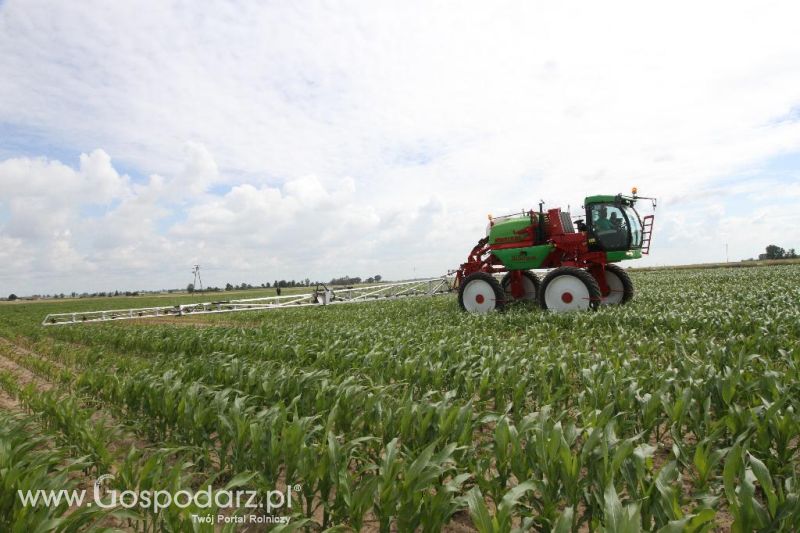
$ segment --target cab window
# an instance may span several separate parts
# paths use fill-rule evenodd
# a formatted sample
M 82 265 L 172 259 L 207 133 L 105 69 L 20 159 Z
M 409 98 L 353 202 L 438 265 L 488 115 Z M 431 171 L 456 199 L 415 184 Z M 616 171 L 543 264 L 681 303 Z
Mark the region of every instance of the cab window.
M 594 204 L 589 207 L 589 219 L 591 222 L 591 230 L 600 246 L 604 250 L 623 250 L 628 248 L 630 235 L 629 233 L 628 220 L 623 211 L 623 207 L 612 204 Z

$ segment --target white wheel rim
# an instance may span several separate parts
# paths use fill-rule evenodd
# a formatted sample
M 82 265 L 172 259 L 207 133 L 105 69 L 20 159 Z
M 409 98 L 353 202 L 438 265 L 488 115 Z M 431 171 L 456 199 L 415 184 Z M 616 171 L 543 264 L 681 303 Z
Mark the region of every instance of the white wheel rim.
M 624 286 L 619 276 L 610 270 L 605 270 L 606 278 L 606 282 L 610 290 L 609 294 L 601 299 L 601 305 L 613 305 L 620 304 L 624 297 Z
M 551 280 L 546 287 L 544 296 L 546 305 L 548 309 L 556 312 L 562 312 L 584 310 L 590 309 L 590 296 L 589 291 L 585 284 L 578 278 L 571 275 L 565 274 L 556 277 Z
M 462 296 L 462 301 L 465 309 L 470 312 L 481 314 L 488 313 L 496 308 L 496 295 L 491 285 L 485 281 L 480 279 L 476 279 L 468 282 L 463 291 Z
M 518 299 L 514 298 L 512 293 L 511 280 L 509 279 L 503 288 L 508 300 L 516 299 L 514 300 L 536 301 L 537 295 L 537 291 L 536 286 L 533 281 L 526 276 L 522 276 L 522 280 L 524 293 L 522 297 Z

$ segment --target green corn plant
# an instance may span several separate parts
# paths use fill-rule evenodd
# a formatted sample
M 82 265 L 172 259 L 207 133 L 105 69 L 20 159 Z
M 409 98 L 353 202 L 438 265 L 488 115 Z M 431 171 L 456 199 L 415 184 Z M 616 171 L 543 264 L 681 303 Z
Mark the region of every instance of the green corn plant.
M 452 442 L 436 452 L 437 444 L 433 443 L 426 448 L 403 469 L 399 483 L 399 496 L 397 505 L 397 528 L 404 531 L 413 531 L 422 526 L 424 531 L 439 531 L 461 506 L 455 495 L 469 476 L 457 475 L 447 483 L 441 483 L 442 478 L 454 476 L 454 468 L 453 453 L 457 446 Z
M 658 533 L 705 533 L 713 530 L 714 526 L 713 521 L 716 515 L 715 511 L 709 508 L 705 508 L 678 520 L 671 521 L 666 525 L 658 529 Z
M 640 508 L 638 503 L 632 502 L 623 506 L 619 499 L 618 495 L 613 483 L 609 483 L 605 490 L 604 499 L 603 520 L 600 530 L 609 533 L 637 533 L 642 531 L 641 523 Z
M 697 444 L 695 448 L 693 459 L 693 463 L 696 474 L 695 489 L 699 491 L 706 491 L 709 487 L 709 483 L 722 461 L 728 451 L 728 448 L 719 448 L 714 446 L 714 439 L 707 438 Z
M 624 439 L 618 438 L 615 428 L 615 421 L 611 420 L 603 426 L 593 427 L 581 451 L 581 459 L 587 470 L 587 490 L 590 496 L 592 511 L 603 509 L 605 505 L 605 497 L 608 493 L 608 487 L 613 484 L 621 475 L 622 469 L 626 462 L 630 460 L 635 450 L 635 444 L 640 438 L 640 434 Z
M 191 459 L 193 450 L 187 446 L 156 450 L 146 454 L 139 450 L 131 449 L 120 466 L 113 481 L 113 487 L 118 491 L 137 489 L 141 491 L 168 491 L 172 494 L 194 487 L 201 490 L 214 486 L 227 491 L 248 486 L 257 474 L 248 472 L 241 472 L 224 484 L 219 484 L 219 473 L 208 477 L 199 472 Z M 193 500 L 189 506 L 171 504 L 165 508 L 143 507 L 138 506 L 127 510 L 123 516 L 129 528 L 142 533 L 156 533 L 162 531 L 205 531 L 210 533 L 221 529 L 225 531 L 235 531 L 235 524 L 225 524 L 221 527 L 210 523 L 200 523 L 193 519 L 193 515 L 217 515 L 220 511 L 212 497 L 207 503 L 201 499 L 199 507 Z M 234 515 L 243 513 L 244 509 L 234 509 Z M 106 495 L 106 504 L 110 505 L 109 497 Z
M 37 415 L 44 427 L 57 432 L 57 441 L 64 446 L 73 446 L 90 457 L 95 472 L 107 472 L 112 464 L 112 458 L 108 447 L 108 443 L 121 435 L 121 429 L 104 419 L 94 419 L 95 410 L 81 407 L 74 398 L 60 396 L 57 390 L 42 391 L 35 389 L 33 385 L 29 385 L 20 391 L 19 397 L 30 411 Z
M 564 501 L 569 505 L 576 505 L 581 497 L 581 482 L 580 477 L 581 465 L 579 453 L 573 448 L 576 444 L 580 431 L 571 421 L 563 427 L 561 421 L 552 416 L 550 407 L 546 406 L 541 411 L 527 416 L 521 422 L 518 429 L 513 427 L 502 432 L 507 435 L 503 438 L 507 451 L 502 455 L 498 455 L 497 466 L 498 471 L 508 469 L 516 479 L 527 479 L 535 485 L 537 496 L 530 504 L 536 509 L 535 523 L 538 528 L 547 529 L 553 525 L 559 515 L 559 509 Z M 493 498 L 496 503 L 501 497 L 494 494 Z M 503 428 L 506 424 L 498 424 L 498 428 Z
M 328 455 L 329 459 L 327 463 L 332 479 L 332 488 L 335 492 L 335 498 L 330 507 L 331 519 L 336 522 L 349 522 L 353 529 L 358 531 L 362 529 L 364 517 L 372 506 L 377 490 L 378 479 L 376 475 L 377 466 L 360 453 L 361 439 L 340 445 L 333 435 L 329 434 Z M 319 493 L 327 494 L 323 488 Z
M 761 460 L 746 451 L 745 444 L 737 442 L 731 449 L 726 458 L 723 474 L 724 488 L 727 501 L 734 518 L 732 531 L 771 530 L 792 530 L 800 526 L 800 511 L 797 488 L 794 478 L 790 479 L 782 486 L 775 484 L 767 467 Z
M 313 497 L 313 493 L 319 493 L 324 502 L 325 512 L 323 527 L 327 526 L 328 517 L 336 524 L 349 520 L 357 531 L 362 527 L 364 515 L 372 504 L 374 493 L 374 466 L 364 454 L 364 444 L 377 439 L 370 437 L 364 437 L 349 441 L 341 442 L 332 432 L 328 430 L 326 453 L 320 455 L 317 465 L 304 465 L 304 471 L 316 470 L 317 487 L 310 489 L 314 492 L 307 497 Z M 307 475 L 304 484 L 310 482 Z M 333 492 L 333 500 L 329 501 Z M 363 479 L 368 481 L 359 483 Z
M 527 492 L 534 490 L 534 483 L 526 482 L 513 487 L 505 494 L 498 505 L 494 516 L 490 513 L 479 487 L 475 487 L 467 493 L 466 498 L 473 524 L 480 533 L 515 533 L 524 531 L 532 525 L 532 518 L 523 519 L 521 528 L 513 528 L 514 511 L 520 505 L 520 501 Z
M 89 468 L 91 464 L 88 457 L 71 458 L 63 448 L 53 449 L 49 447 L 48 439 L 42 436 L 32 418 L 0 412 L 0 530 L 13 533 L 55 531 L 75 531 L 93 526 L 108 514 L 102 509 L 83 506 L 70 510 L 65 498 L 56 505 L 23 505 L 18 492 L 78 490 L 80 478 L 75 475 Z
M 723 470 L 723 477 L 726 497 L 730 510 L 734 517 L 734 521 L 732 525 L 732 531 L 749 531 L 766 527 L 767 517 L 762 505 L 756 498 L 754 481 L 755 477 L 751 469 L 747 468 L 743 455 L 743 450 L 741 444 L 737 442 L 728 453 Z
M 20 388 L 16 375 L 7 370 L 0 370 L 0 388 L 10 395 L 10 396 L 15 397 L 19 394 Z
M 397 480 L 403 467 L 403 463 L 400 454 L 398 439 L 393 439 L 386 447 L 384 457 L 379 466 L 376 481 L 376 493 L 373 510 L 378 519 L 381 533 L 389 532 L 392 518 L 396 516 L 397 504 L 400 498 L 400 492 Z

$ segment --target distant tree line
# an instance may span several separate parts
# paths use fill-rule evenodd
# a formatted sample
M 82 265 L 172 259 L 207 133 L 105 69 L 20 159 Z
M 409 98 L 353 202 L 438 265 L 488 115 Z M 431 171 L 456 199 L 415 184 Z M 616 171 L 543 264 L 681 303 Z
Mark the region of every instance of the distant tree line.
M 143 293 L 139 291 L 122 291 L 116 290 L 114 291 L 84 292 L 81 293 L 73 292 L 69 294 L 62 293 L 46 294 L 35 294 L 24 297 L 20 297 L 13 293 L 7 297 L 7 301 L 14 301 L 20 299 L 54 299 L 77 298 L 115 297 L 124 296 L 138 296 Z M 161 291 L 151 291 L 154 292 L 163 292 Z
M 378 283 L 382 280 L 382 276 L 377 275 L 362 280 L 362 277 L 355 277 L 345 276 L 337 278 L 333 278 L 329 283 L 331 285 L 354 285 L 364 283 Z
M 285 288 L 306 287 L 325 283 L 321 281 L 312 281 L 309 277 L 302 280 L 275 280 L 271 282 L 262 283 L 260 286 L 247 283 L 243 283 L 236 285 L 227 282 L 224 291 L 242 290 L 246 290 L 262 288 Z M 353 285 L 363 283 L 378 283 L 383 279 L 381 275 L 377 275 L 366 278 L 345 276 L 331 279 L 327 284 L 330 285 Z M 211 291 L 220 290 L 220 289 L 212 287 L 205 290 Z M 190 283 L 191 290 L 186 289 L 193 293 L 194 287 Z
M 759 255 L 758 260 L 771 260 L 794 259 L 799 257 L 794 248 L 790 248 L 788 251 L 783 248 L 773 244 L 771 244 L 766 247 L 765 253 Z
M 301 280 L 276 280 L 255 285 L 244 282 L 237 284 L 228 283 L 223 287 L 210 286 L 202 288 L 202 292 L 218 292 L 240 290 L 249 290 L 263 288 L 283 288 L 308 287 L 324 283 L 320 281 L 311 281 L 309 277 Z M 73 292 L 67 296 L 63 293 L 55 294 L 38 294 L 30 296 L 31 299 L 93 298 L 102 297 L 137 296 L 145 294 L 172 293 L 180 293 L 181 289 L 168 289 L 159 291 L 113 291 L 85 292 L 81 293 Z M 331 279 L 328 285 L 354 285 L 362 283 L 379 283 L 383 279 L 380 274 L 366 278 L 345 276 Z M 184 291 L 191 293 L 200 292 L 193 283 L 189 283 Z M 16 294 L 10 294 L 7 299 L 13 301 L 19 298 Z

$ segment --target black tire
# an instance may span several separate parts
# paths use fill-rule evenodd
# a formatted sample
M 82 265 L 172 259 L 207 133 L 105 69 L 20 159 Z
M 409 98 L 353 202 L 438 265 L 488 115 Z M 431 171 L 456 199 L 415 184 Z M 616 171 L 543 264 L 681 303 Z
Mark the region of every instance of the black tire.
M 494 277 L 487 273 L 479 272 L 467 276 L 460 285 L 458 297 L 459 306 L 464 310 L 468 312 L 479 313 L 487 312 L 493 310 L 502 311 L 505 303 L 505 295 L 500 285 Z M 466 291 L 468 291 L 471 283 L 480 281 L 488 284 L 490 289 L 494 296 L 494 307 L 486 311 L 481 311 L 474 309 L 475 304 L 471 304 L 465 305 L 464 297 Z M 479 303 L 482 304 L 483 300 Z
M 522 276 L 530 280 L 534 287 L 533 300 L 528 300 L 524 298 L 519 300 L 515 299 L 511 293 L 511 289 L 510 285 L 511 281 L 511 272 L 505 274 L 500 283 L 501 287 L 503 290 L 506 303 L 517 301 L 526 301 L 534 303 L 538 302 L 538 295 L 541 282 L 535 274 L 529 271 L 521 271 Z
M 635 293 L 633 283 L 627 272 L 621 267 L 615 264 L 606 264 L 605 267 L 606 272 L 611 272 L 618 277 L 622 284 L 623 292 L 622 300 L 617 305 L 623 305 L 629 302 L 633 298 Z
M 570 276 L 582 282 L 588 292 L 588 309 L 595 310 L 599 307 L 602 297 L 598 283 L 590 273 L 583 269 L 572 267 L 559 267 L 549 272 L 545 277 L 540 286 L 538 299 L 541 308 L 547 310 L 548 306 L 546 296 L 549 285 L 555 280 L 563 276 Z

